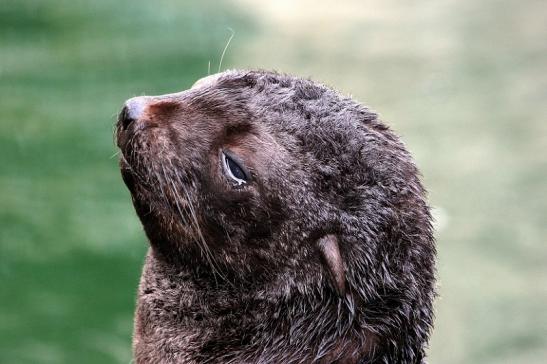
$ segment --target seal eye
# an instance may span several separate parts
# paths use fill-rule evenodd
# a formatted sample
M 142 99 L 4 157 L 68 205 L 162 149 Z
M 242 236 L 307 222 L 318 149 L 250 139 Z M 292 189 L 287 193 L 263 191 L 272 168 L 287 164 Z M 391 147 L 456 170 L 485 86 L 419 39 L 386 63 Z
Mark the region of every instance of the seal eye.
M 237 183 L 237 185 L 242 185 L 248 182 L 248 176 L 243 167 L 230 156 L 223 152 L 222 153 L 222 162 L 225 172 L 231 179 Z

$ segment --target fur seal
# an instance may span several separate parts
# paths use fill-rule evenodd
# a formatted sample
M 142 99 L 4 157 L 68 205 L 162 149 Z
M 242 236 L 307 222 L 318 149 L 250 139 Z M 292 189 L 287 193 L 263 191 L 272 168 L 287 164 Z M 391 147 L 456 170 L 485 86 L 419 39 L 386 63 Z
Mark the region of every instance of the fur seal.
M 175 94 L 129 98 L 120 113 L 116 132 L 122 176 L 150 243 L 138 293 L 133 345 L 135 363 L 424 363 L 428 338 L 432 328 L 435 275 L 435 246 L 429 210 L 417 168 L 398 137 L 371 110 L 325 86 L 314 82 L 273 72 L 229 70 L 198 81 L 191 89 Z

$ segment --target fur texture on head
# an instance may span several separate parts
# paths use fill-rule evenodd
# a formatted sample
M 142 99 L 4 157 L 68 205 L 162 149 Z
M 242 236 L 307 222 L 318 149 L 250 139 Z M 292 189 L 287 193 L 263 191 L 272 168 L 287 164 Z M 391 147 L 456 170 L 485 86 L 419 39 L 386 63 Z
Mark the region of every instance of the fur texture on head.
M 369 109 L 320 84 L 290 76 L 261 71 L 226 71 L 198 82 L 194 87 L 181 93 L 129 100 L 120 117 L 117 133 L 122 173 L 151 245 L 140 284 L 134 334 L 134 354 L 137 363 L 422 363 L 432 324 L 435 249 L 430 215 L 417 169 L 401 141 Z M 242 179 L 233 178 L 232 167 Z

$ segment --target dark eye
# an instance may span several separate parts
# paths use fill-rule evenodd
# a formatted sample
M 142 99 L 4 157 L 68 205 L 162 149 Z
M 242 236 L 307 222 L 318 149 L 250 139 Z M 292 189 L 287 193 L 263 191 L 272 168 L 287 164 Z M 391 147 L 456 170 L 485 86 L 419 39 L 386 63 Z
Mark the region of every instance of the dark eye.
M 245 184 L 248 180 L 248 176 L 243 167 L 231 157 L 224 152 L 222 152 L 222 162 L 225 172 L 228 176 L 230 178 L 239 185 Z

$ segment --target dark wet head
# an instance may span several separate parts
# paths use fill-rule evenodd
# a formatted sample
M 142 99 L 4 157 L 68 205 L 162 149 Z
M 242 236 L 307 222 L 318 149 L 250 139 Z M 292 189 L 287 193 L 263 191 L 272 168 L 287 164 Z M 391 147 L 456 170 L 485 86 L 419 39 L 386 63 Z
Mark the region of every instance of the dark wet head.
M 247 92 L 252 78 L 243 78 L 227 73 L 200 80 L 192 89 L 178 93 L 154 97 L 146 96 L 128 99 L 120 112 L 117 128 L 117 143 L 122 152 L 121 167 L 123 178 L 132 194 L 134 204 L 152 244 L 158 247 L 168 255 L 195 255 L 228 263 L 233 259 L 245 261 L 246 243 L 255 244 L 272 236 L 276 227 L 288 217 L 276 190 L 281 180 L 272 176 L 273 169 L 283 174 L 292 167 L 287 164 L 288 152 L 277 142 L 274 130 L 249 109 Z
M 310 81 L 269 72 L 227 71 L 201 80 L 189 90 L 169 95 L 136 97 L 127 101 L 120 114 L 117 129 L 117 141 L 122 153 L 121 163 L 122 175 L 132 195 L 135 207 L 152 244 L 167 255 L 190 257 L 196 265 L 211 259 L 222 269 L 254 277 L 270 277 L 282 273 L 291 276 L 304 272 L 312 280 L 328 270 L 331 284 L 339 294 L 343 293 L 350 266 L 367 264 L 370 270 L 382 269 L 380 255 L 403 257 L 409 255 L 410 236 L 423 237 L 423 244 L 430 240 L 430 218 L 414 165 L 403 146 L 389 129 L 370 110 L 324 86 Z

